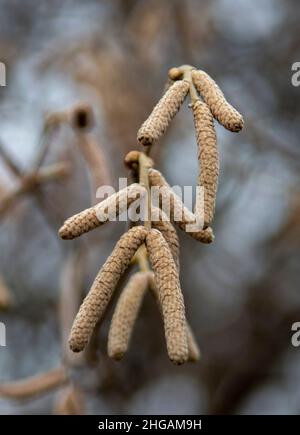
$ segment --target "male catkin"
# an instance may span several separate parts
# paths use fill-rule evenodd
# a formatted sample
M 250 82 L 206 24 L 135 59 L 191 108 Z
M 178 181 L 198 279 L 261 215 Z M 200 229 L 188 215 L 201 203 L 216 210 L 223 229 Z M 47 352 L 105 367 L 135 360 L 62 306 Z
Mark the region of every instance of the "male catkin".
M 197 343 L 192 330 L 188 322 L 186 322 L 187 333 L 188 349 L 188 361 L 191 362 L 197 362 L 200 358 L 200 350 Z M 162 314 L 162 307 L 160 303 L 158 291 L 155 282 L 155 277 L 153 272 L 152 271 L 149 275 L 149 286 L 159 306 L 160 311 Z
M 199 166 L 198 185 L 204 187 L 204 223 L 205 227 L 210 225 L 213 220 L 218 182 L 219 168 L 219 158 L 216 135 L 213 118 L 207 104 L 198 100 L 192 106 L 194 118 L 194 122 L 196 134 L 196 138 L 198 147 L 198 158 Z
M 69 341 L 70 348 L 75 352 L 82 351 L 89 340 L 96 324 L 101 318 L 105 311 L 117 284 L 120 278 L 130 263 L 133 256 L 139 247 L 145 240 L 148 230 L 143 226 L 136 226 L 123 235 L 115 247 L 112 253 L 99 272 L 88 294 L 84 300 L 74 321 L 71 331 Z
M 184 80 L 178 80 L 169 88 L 154 108 L 152 112 L 145 122 L 142 125 L 137 134 L 137 138 L 140 143 L 146 146 L 152 145 L 154 141 L 158 140 L 166 130 L 181 106 L 189 90 L 189 83 Z
M 110 196 L 96 205 L 81 212 L 67 219 L 59 231 L 59 234 L 62 239 L 73 239 L 98 227 L 126 211 L 131 204 L 146 193 L 146 189 L 138 183 L 134 183 L 129 186 Z
M 233 132 L 239 132 L 243 127 L 244 123 L 242 115 L 232 106 L 226 100 L 223 93 L 219 87 L 216 83 L 208 74 L 201 70 L 192 70 L 192 77 L 196 88 L 205 102 L 209 107 L 214 117 L 227 129 Z
M 174 193 L 165 179 L 161 173 L 157 170 L 150 168 L 149 171 L 149 178 L 151 186 L 156 186 L 160 188 L 160 195 L 162 199 L 162 204 L 170 204 L 170 217 L 179 228 L 195 239 L 203 243 L 211 243 L 214 239 L 213 231 L 210 227 L 197 231 L 186 231 L 191 228 L 187 227 L 190 226 L 195 225 L 196 221 L 195 215 L 186 207 L 184 205 L 179 197 Z
M 112 319 L 109 332 L 108 341 L 108 354 L 110 357 L 118 360 L 122 358 L 128 349 L 133 328 L 142 302 L 149 283 L 149 272 L 137 272 L 132 276 L 122 292 L 117 303 Z
M 146 240 L 146 245 L 149 257 L 155 276 L 155 283 L 158 293 L 159 301 L 162 311 L 164 321 L 164 325 L 168 354 L 171 361 L 176 364 L 182 364 L 188 360 L 188 348 L 187 333 L 184 303 L 179 281 L 178 271 L 167 243 L 160 232 L 155 229 L 151 229 L 147 235 Z

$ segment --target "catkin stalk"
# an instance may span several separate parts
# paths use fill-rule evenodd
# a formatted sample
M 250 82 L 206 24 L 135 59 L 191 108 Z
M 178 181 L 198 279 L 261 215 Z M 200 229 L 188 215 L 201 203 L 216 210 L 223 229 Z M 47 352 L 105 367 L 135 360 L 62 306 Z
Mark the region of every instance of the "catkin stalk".
M 131 229 L 121 237 L 119 241 L 116 245 L 112 253 L 99 272 L 88 294 L 84 300 L 74 321 L 71 331 L 69 341 L 70 348 L 75 352 L 79 352 L 84 349 L 91 336 L 96 324 L 102 317 L 107 307 L 116 286 L 120 278 L 130 263 L 133 256 L 139 247 L 144 243 L 147 233 L 147 229 L 142 226 L 136 226 Z
M 110 327 L 108 339 L 108 355 L 116 360 L 120 360 L 128 350 L 133 329 L 136 319 L 149 283 L 149 273 L 145 272 L 138 272 L 133 275 L 123 290 L 115 308 Z
M 125 212 L 132 203 L 139 198 L 141 198 L 146 192 L 145 188 L 137 183 L 135 183 L 110 196 L 98 204 L 75 215 L 66 220 L 63 226 L 59 229 L 59 234 L 62 239 L 73 239 L 102 225 L 106 222 Z M 98 220 L 100 216 L 101 220 Z
M 178 80 L 170 87 L 159 101 L 148 118 L 142 125 L 138 132 L 137 137 L 138 141 L 145 146 L 148 146 L 161 137 L 168 127 L 171 121 L 179 110 L 189 90 L 189 85 L 188 81 L 182 80 Z
M 213 118 L 207 104 L 198 100 L 192 106 L 194 118 L 194 122 L 196 134 L 196 138 L 198 147 L 198 159 L 199 165 L 198 186 L 202 186 L 204 189 L 204 222 L 205 228 L 211 224 L 214 214 L 219 172 L 219 159 L 216 135 Z
M 183 231 L 195 239 L 203 243 L 209 243 L 213 242 L 214 238 L 212 228 L 208 227 L 202 230 L 196 231 L 187 231 L 191 228 L 187 227 L 190 226 L 195 225 L 196 221 L 195 215 L 186 207 L 184 205 L 179 197 L 174 193 L 165 179 L 159 171 L 151 168 L 149 170 L 149 178 L 151 186 L 156 186 L 160 188 L 160 195 L 163 204 L 170 204 L 170 219 Z
M 232 106 L 226 100 L 223 93 L 219 87 L 216 83 L 208 74 L 201 70 L 192 70 L 192 78 L 196 88 L 200 94 L 204 101 L 210 109 L 213 115 L 218 121 L 222 125 L 227 129 L 233 132 L 239 132 L 243 127 L 244 123 L 242 115 Z
M 188 348 L 186 322 L 184 303 L 179 281 L 179 277 L 177 269 L 171 253 L 166 241 L 158 230 L 152 228 L 146 238 L 146 245 L 149 257 L 155 276 L 155 284 L 157 288 L 159 301 L 162 311 L 168 354 L 171 361 L 176 364 L 182 364 L 188 360 Z

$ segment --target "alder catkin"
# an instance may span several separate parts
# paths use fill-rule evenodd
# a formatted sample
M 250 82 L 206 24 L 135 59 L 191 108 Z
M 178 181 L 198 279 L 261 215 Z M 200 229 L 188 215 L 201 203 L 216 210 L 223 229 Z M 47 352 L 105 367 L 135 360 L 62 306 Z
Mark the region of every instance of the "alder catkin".
M 200 351 L 189 323 L 186 321 L 187 338 L 188 344 L 188 361 L 191 362 L 197 362 L 200 358 Z M 152 271 L 149 275 L 149 286 L 159 306 L 160 311 L 162 314 L 162 308 L 159 299 L 158 292 L 157 288 L 155 284 L 155 277 L 153 272 Z
M 149 273 L 145 272 L 137 272 L 132 276 L 122 292 L 117 303 L 112 319 L 109 332 L 108 341 L 108 354 L 110 357 L 118 360 L 122 358 L 128 349 L 134 325 L 142 302 L 149 283 Z
M 130 205 L 136 200 L 141 197 L 146 193 L 146 189 L 138 183 L 134 183 L 129 186 L 110 196 L 96 205 L 81 212 L 67 219 L 59 231 L 60 238 L 69 240 L 73 239 L 100 226 L 106 222 L 113 219 L 127 210 Z
M 79 352 L 83 350 L 91 336 L 96 323 L 100 320 L 104 313 L 111 298 L 115 288 L 120 278 L 128 266 L 137 249 L 144 243 L 148 230 L 143 226 L 136 226 L 131 229 L 120 238 L 113 251 L 99 272 L 88 294 L 84 300 L 74 321 L 71 331 L 69 341 L 70 348 L 75 352 Z
M 82 133 L 79 132 L 77 136 L 78 146 L 87 164 L 89 171 L 89 175 L 91 187 L 92 197 L 92 203 L 94 204 L 97 199 L 96 197 L 98 188 L 104 185 L 111 185 L 111 175 L 108 168 L 107 159 L 101 146 L 92 134 Z
M 158 139 L 166 130 L 174 117 L 180 108 L 189 90 L 189 83 L 184 80 L 178 80 L 170 87 L 159 101 L 148 118 L 142 125 L 138 132 L 137 137 L 138 141 L 143 145 L 148 146 Z
M 196 134 L 196 138 L 198 147 L 198 159 L 199 165 L 198 186 L 202 186 L 204 189 L 204 224 L 206 228 L 212 221 L 214 214 L 219 172 L 219 156 L 218 152 L 216 134 L 214 126 L 214 121 L 211 113 L 206 103 L 204 103 L 199 100 L 192 105 L 194 118 L 194 122 Z
M 178 271 L 167 243 L 160 232 L 155 229 L 151 229 L 147 235 L 146 240 L 146 245 L 149 257 L 155 276 L 155 284 L 157 289 L 159 301 L 162 311 L 168 354 L 171 361 L 176 364 L 182 364 L 188 360 L 188 348 L 187 333 L 184 303 L 179 281 Z
M 156 186 L 160 188 L 160 196 L 162 200 L 162 204 L 170 204 L 170 218 L 181 230 L 185 232 L 196 240 L 207 244 L 213 242 L 214 238 L 212 229 L 208 227 L 202 230 L 194 231 L 190 231 L 191 226 L 195 225 L 196 221 L 195 215 L 186 207 L 184 205 L 179 197 L 172 190 L 167 182 L 161 173 L 157 170 L 150 168 L 148 173 L 151 186 Z
M 164 212 L 158 208 L 152 207 L 152 211 L 156 212 L 159 219 L 151 220 L 152 227 L 160 231 L 167 243 L 169 247 L 173 257 L 176 267 L 179 272 L 180 268 L 180 259 L 179 261 L 180 248 L 178 236 L 176 230 Z
M 226 100 L 223 93 L 219 87 L 216 83 L 208 74 L 203 71 L 199 70 L 192 70 L 192 78 L 196 88 L 205 102 L 209 107 L 214 117 L 227 129 L 233 132 L 239 132 L 243 127 L 244 123 L 242 115 L 232 106 Z

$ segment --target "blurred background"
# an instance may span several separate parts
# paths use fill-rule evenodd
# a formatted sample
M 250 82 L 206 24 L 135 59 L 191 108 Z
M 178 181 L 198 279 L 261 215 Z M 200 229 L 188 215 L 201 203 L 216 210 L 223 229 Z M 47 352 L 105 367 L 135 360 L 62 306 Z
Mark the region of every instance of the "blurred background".
M 292 63 L 300 61 L 299 6 L 297 0 L 243 0 L 114 0 L 110 1 L 92 0 L 38 1 L 0 0 L 0 59 L 7 66 L 7 86 L 0 88 L 1 144 L 0 175 L 1 196 L 18 189 L 8 211 L 0 216 L 0 269 L 3 291 L 0 321 L 6 323 L 7 347 L 0 347 L 0 385 L 30 378 L 25 384 L 11 385 L 17 389 L 0 398 L 0 414 L 90 413 L 103 414 L 203 414 L 300 413 L 300 349 L 291 345 L 291 325 L 300 319 L 300 275 L 299 180 L 300 158 L 299 137 L 300 89 L 291 85 Z M 130 350 L 121 362 L 113 362 L 106 355 L 107 334 L 112 311 L 108 313 L 96 339 L 95 354 L 82 363 L 69 357 L 69 375 L 67 381 L 61 371 L 65 340 L 63 324 L 71 305 L 62 303 L 62 289 L 80 281 L 68 276 L 68 263 L 78 254 L 83 294 L 87 292 L 98 270 L 125 229 L 125 223 L 111 223 L 77 241 L 65 242 L 58 238 L 57 231 L 64 219 L 90 205 L 89 172 L 77 146 L 78 138 L 71 126 L 55 124 L 46 138 L 50 145 L 43 166 L 65 161 L 71 165 L 71 175 L 49 180 L 35 189 L 19 193 L 20 179 L 33 168 L 39 151 L 45 141 L 45 125 L 49 113 L 67 110 L 80 101 L 88 102 L 94 108 L 96 123 L 93 135 L 106 160 L 105 169 L 116 187 L 120 176 L 129 175 L 122 158 L 130 149 L 139 149 L 135 133 L 160 98 L 170 66 L 191 64 L 209 73 L 218 83 L 231 103 L 244 115 L 245 127 L 239 134 L 232 134 L 216 124 L 221 160 L 221 171 L 214 228 L 216 239 L 212 245 L 202 245 L 181 233 L 181 278 L 188 318 L 201 348 L 202 357 L 199 363 L 175 367 L 168 360 L 159 312 L 151 297 L 146 296 L 133 336 Z M 194 185 L 197 177 L 197 154 L 192 115 L 186 103 L 163 139 L 152 149 L 157 168 L 161 169 L 171 184 Z M 39 393 L 37 375 L 44 375 L 53 386 Z

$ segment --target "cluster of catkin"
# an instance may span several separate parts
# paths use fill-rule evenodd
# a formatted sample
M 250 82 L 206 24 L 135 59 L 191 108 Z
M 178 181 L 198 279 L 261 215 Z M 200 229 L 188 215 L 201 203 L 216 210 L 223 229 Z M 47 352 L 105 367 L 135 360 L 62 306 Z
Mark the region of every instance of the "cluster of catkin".
M 176 364 L 197 360 L 199 352 L 190 328 L 186 322 L 184 302 L 179 280 L 179 244 L 176 231 L 172 223 L 159 208 L 155 211 L 155 207 L 151 205 L 151 211 L 155 217 L 151 222 L 151 229 L 143 225 L 134 226 L 122 236 L 109 257 L 99 272 L 74 321 L 69 340 L 70 347 L 75 352 L 80 352 L 85 348 L 90 339 L 96 324 L 102 319 L 116 287 L 121 277 L 132 261 L 137 252 L 144 244 L 152 269 L 134 274 L 123 291 L 116 308 L 111 325 L 108 342 L 108 352 L 111 357 L 119 359 L 124 355 L 128 348 L 133 327 L 145 292 L 150 288 L 158 302 L 163 319 L 168 353 L 171 360 Z M 73 239 L 102 225 L 111 219 L 109 210 L 113 210 L 116 215 L 124 214 L 132 204 L 143 200 L 148 191 L 141 183 L 133 183 L 97 204 L 73 216 L 66 221 L 59 231 L 59 235 L 64 239 Z M 172 190 L 160 172 L 150 167 L 148 173 L 149 184 L 155 186 L 164 186 L 163 193 L 169 200 L 171 211 L 171 220 L 176 206 L 182 208 L 181 220 L 173 222 L 182 230 L 186 231 L 187 224 L 193 224 L 196 218 L 184 205 Z M 214 240 L 211 228 L 189 233 L 193 238 L 204 243 L 210 243 Z
M 59 230 L 60 237 L 68 240 L 73 239 L 96 228 L 126 212 L 146 199 L 149 215 L 143 224 L 132 226 L 120 239 L 96 277 L 74 320 L 69 339 L 70 348 L 75 352 L 80 352 L 85 348 L 91 337 L 97 323 L 101 321 L 120 279 L 128 267 L 137 262 L 140 267 L 140 271 L 132 275 L 122 292 L 116 306 L 111 323 L 108 340 L 108 353 L 111 358 L 121 359 L 128 349 L 134 325 L 146 291 L 150 290 L 157 301 L 163 320 L 167 349 L 170 360 L 176 364 L 182 364 L 187 361 L 198 361 L 200 353 L 190 327 L 187 323 L 183 296 L 180 285 L 179 243 L 175 226 L 198 241 L 207 244 L 214 240 L 211 224 L 214 212 L 218 178 L 219 164 L 213 117 L 217 119 L 223 126 L 232 131 L 238 132 L 243 127 L 243 118 L 226 100 L 218 86 L 206 73 L 187 66 L 169 70 L 169 78 L 172 83 L 138 132 L 138 141 L 147 147 L 148 154 L 152 144 L 161 137 L 180 108 L 188 93 L 191 97 L 198 148 L 199 170 L 198 185 L 204 188 L 204 225 L 200 228 L 195 225 L 198 221 L 198 216 L 187 208 L 169 185 L 161 173 L 153 167 L 153 162 L 147 155 L 138 151 L 131 151 L 125 158 L 125 163 L 137 176 L 138 182 L 132 184 L 93 206 L 69 218 Z M 149 193 L 151 187 L 159 187 L 158 204 L 153 204 Z M 162 204 L 168 204 L 168 218 Z
M 198 160 L 199 164 L 198 185 L 204 188 L 204 225 L 209 226 L 213 220 L 218 183 L 219 167 L 219 160 L 216 135 L 214 124 L 214 118 L 227 129 L 233 132 L 239 132 L 243 127 L 243 118 L 241 114 L 227 102 L 221 90 L 214 80 L 205 72 L 189 66 L 185 66 L 177 68 L 172 68 L 169 72 L 169 79 L 170 85 L 163 96 L 154 108 L 151 114 L 138 131 L 137 139 L 143 146 L 150 146 L 161 137 L 168 127 L 171 121 L 179 110 L 189 92 L 192 100 L 190 106 L 193 111 L 195 130 L 198 149 Z

